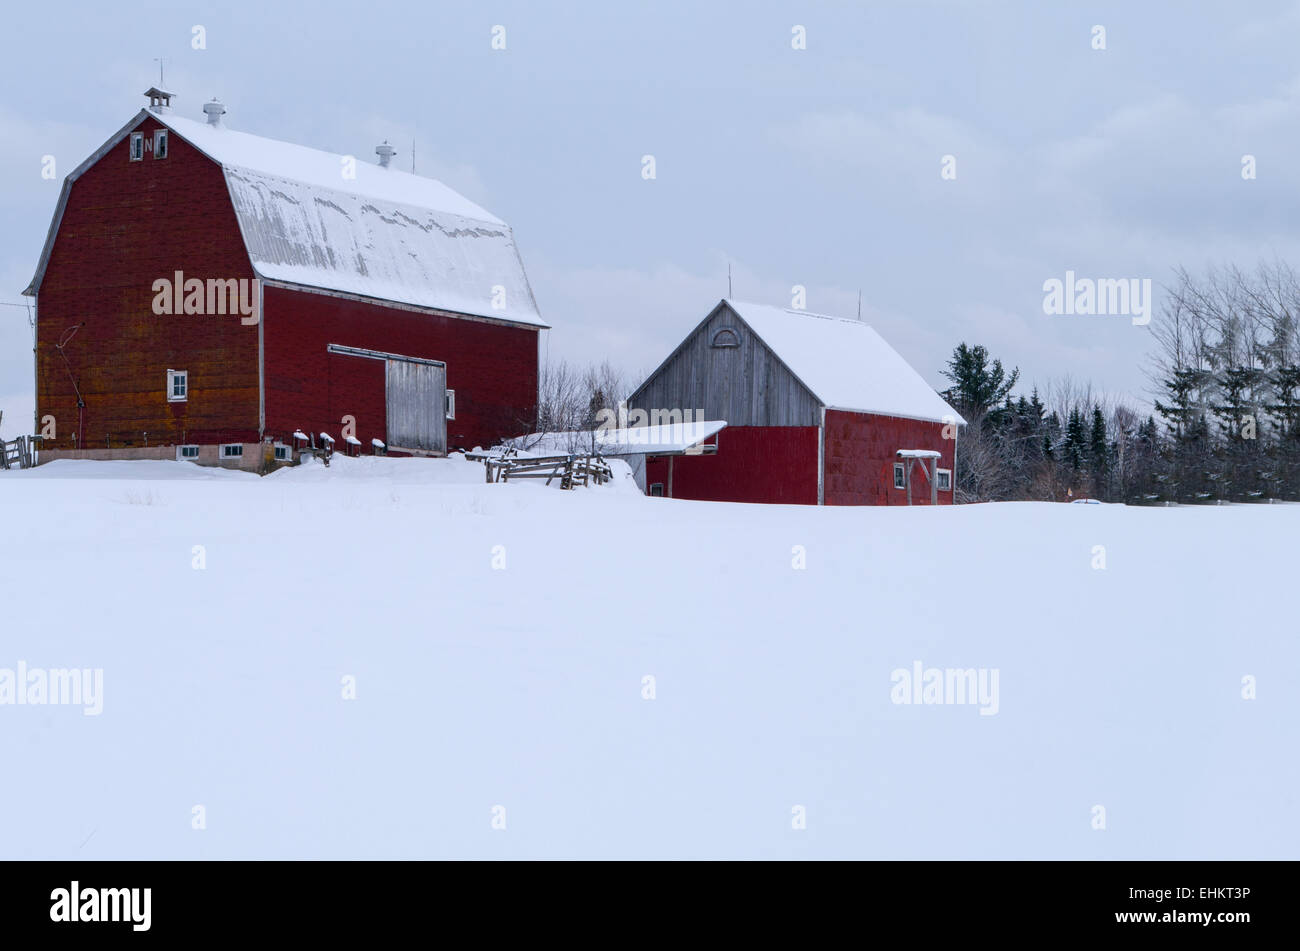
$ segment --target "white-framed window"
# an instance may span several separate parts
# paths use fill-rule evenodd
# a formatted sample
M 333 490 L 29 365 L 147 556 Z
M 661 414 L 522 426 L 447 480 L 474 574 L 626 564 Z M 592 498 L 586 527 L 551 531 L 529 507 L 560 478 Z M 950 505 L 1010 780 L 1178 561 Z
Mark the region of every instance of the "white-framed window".
M 664 483 L 652 483 L 649 488 L 649 495 L 653 497 L 664 497 Z
M 455 402 L 455 389 L 449 389 L 445 391 L 446 399 L 446 419 L 455 420 L 456 403 Z
M 953 473 L 948 469 L 937 469 L 937 489 L 940 491 L 951 491 L 952 487 L 951 477 Z
M 167 397 L 169 402 L 186 401 L 188 397 L 188 371 L 169 369 L 167 373 Z
M 177 461 L 198 460 L 200 449 L 199 445 L 190 444 L 185 445 L 181 445 L 177 447 Z
M 903 463 L 897 462 L 893 466 L 893 475 L 894 487 L 897 489 L 905 489 L 905 471 Z
M 142 161 L 144 150 L 143 133 L 139 132 L 135 132 L 130 135 L 129 157 L 131 161 Z
M 242 458 L 243 452 L 243 444 L 220 444 L 220 457 L 223 459 L 237 459 Z
M 153 155 L 155 159 L 166 159 L 168 152 L 168 133 L 166 129 L 158 129 L 154 131 L 153 146 Z
M 275 461 L 280 462 L 292 461 L 292 452 L 289 446 L 281 444 L 274 444 L 274 457 Z

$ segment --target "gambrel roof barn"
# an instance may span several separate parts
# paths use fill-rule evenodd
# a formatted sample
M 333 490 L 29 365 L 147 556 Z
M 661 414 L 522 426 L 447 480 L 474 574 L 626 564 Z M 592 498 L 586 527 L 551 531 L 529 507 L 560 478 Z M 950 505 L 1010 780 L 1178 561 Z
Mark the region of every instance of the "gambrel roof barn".
M 382 143 L 377 164 L 229 129 L 223 104 L 204 104 L 205 122 L 173 115 L 170 94 L 154 88 L 150 108 L 141 110 L 66 178 L 28 295 L 37 298 L 37 425 L 53 417 L 55 436 L 45 439 L 46 450 L 165 456 L 163 447 L 187 447 L 184 456 L 260 468 L 266 445 L 289 444 L 294 432 L 348 434 L 359 444 L 436 453 L 530 431 L 536 420 L 538 335 L 544 328 L 510 226 L 442 183 L 403 171 L 390 162 L 395 150 Z M 240 290 L 257 314 L 235 313 Z

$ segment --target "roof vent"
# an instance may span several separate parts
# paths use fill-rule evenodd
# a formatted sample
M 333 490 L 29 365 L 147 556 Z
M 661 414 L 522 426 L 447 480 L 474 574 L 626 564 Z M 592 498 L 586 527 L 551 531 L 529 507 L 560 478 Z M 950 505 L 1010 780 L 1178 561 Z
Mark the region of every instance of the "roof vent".
M 203 111 L 206 116 L 208 124 L 214 126 L 218 126 L 222 125 L 221 118 L 227 111 L 225 106 L 219 100 L 214 97 L 211 101 L 203 105 Z
M 174 95 L 157 87 L 151 87 L 142 94 L 150 99 L 150 110 L 160 113 L 170 111 L 171 100 Z
M 396 154 L 396 150 L 385 141 L 376 147 L 375 151 L 379 158 L 379 165 L 385 168 L 389 168 L 392 157 Z

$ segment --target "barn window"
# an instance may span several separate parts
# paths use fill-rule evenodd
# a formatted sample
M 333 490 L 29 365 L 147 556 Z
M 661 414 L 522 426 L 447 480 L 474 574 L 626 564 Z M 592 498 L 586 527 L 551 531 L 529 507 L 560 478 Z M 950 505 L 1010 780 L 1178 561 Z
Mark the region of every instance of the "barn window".
M 711 346 L 714 348 L 738 348 L 740 345 L 739 337 L 735 330 L 728 328 L 721 328 L 713 335 Z
M 653 497 L 664 497 L 664 483 L 654 483 L 650 485 L 649 495 Z
M 188 373 L 184 370 L 169 370 L 167 372 L 167 388 L 168 400 L 172 402 L 186 401 L 188 396 Z
M 292 459 L 290 446 L 279 444 L 274 444 L 274 459 L 278 462 L 286 462 Z
M 951 491 L 951 470 L 945 469 L 937 469 L 937 489 L 940 491 Z
M 198 445 L 182 445 L 178 447 L 177 457 L 178 461 L 185 460 L 194 460 L 198 458 L 200 449 Z
M 897 489 L 905 489 L 905 475 L 903 463 L 894 463 L 893 468 L 893 473 L 894 487 Z
M 138 161 L 142 160 L 144 151 L 143 142 L 143 133 L 137 132 L 130 135 L 130 147 L 129 156 L 131 161 Z
M 455 390 L 449 389 L 445 391 L 446 403 L 446 419 L 455 420 L 456 405 L 455 400 Z
M 242 458 L 243 452 L 243 444 L 222 444 L 220 447 L 220 454 L 222 459 L 237 459 Z
M 154 159 L 164 159 L 167 157 L 168 145 L 168 132 L 164 129 L 159 129 L 154 131 L 153 148 Z

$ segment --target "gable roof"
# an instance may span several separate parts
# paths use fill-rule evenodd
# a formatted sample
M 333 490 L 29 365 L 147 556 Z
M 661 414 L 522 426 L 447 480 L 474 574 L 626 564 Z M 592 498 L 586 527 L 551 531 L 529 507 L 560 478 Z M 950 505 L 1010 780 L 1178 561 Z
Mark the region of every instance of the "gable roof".
M 942 422 L 966 422 L 872 327 L 860 321 L 731 300 L 723 301 L 827 408 Z
M 510 228 L 503 221 L 438 181 L 357 159 L 347 168 L 345 156 L 269 139 L 144 108 L 66 179 L 37 271 L 25 294 L 32 295 L 39 288 L 73 182 L 146 118 L 153 118 L 222 167 L 251 265 L 259 278 L 542 328 L 548 327 L 540 316 Z M 504 308 L 493 307 L 495 287 L 504 289 Z

